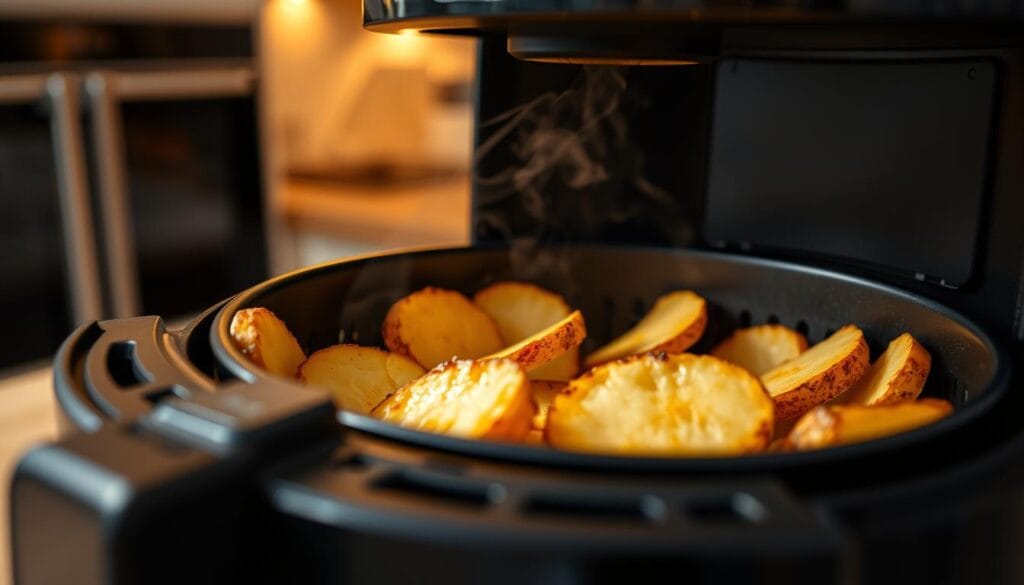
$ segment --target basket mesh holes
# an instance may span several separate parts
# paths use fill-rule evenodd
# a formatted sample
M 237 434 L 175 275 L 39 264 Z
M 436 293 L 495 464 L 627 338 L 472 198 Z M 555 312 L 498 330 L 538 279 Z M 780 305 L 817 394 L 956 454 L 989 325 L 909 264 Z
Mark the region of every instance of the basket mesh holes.
M 644 299 L 636 298 L 632 302 L 632 308 L 631 323 L 635 324 L 641 320 L 645 316 L 648 311 L 648 304 Z
M 795 328 L 797 332 L 806 337 L 809 335 L 809 326 L 806 321 L 801 319 L 796 323 Z
M 960 382 L 958 378 L 951 376 L 950 379 L 950 383 L 952 390 L 950 394 L 950 402 L 955 406 L 953 407 L 958 408 L 967 402 L 969 398 L 969 393 L 966 387 Z
M 739 328 L 745 328 L 750 326 L 752 322 L 752 316 L 749 310 L 743 309 L 739 314 Z
M 615 311 L 616 305 L 615 300 L 611 297 L 602 297 L 602 303 L 604 320 L 601 332 L 603 340 L 610 340 L 613 336 L 613 324 L 615 321 Z

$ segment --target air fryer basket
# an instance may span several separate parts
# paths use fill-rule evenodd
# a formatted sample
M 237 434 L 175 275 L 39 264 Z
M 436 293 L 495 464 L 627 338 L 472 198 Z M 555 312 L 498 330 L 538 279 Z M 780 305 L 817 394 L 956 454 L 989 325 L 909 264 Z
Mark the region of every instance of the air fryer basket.
M 694 352 L 704 351 L 739 326 L 775 321 L 796 328 L 815 343 L 849 322 L 863 328 L 875 357 L 890 339 L 909 331 L 933 354 L 933 365 L 924 395 L 948 399 L 957 407 L 953 416 L 925 428 L 877 441 L 807 453 L 744 456 L 745 469 L 800 465 L 847 456 L 858 456 L 928 440 L 958 428 L 986 410 L 1005 391 L 1008 365 L 986 334 L 962 316 L 923 298 L 853 277 L 797 265 L 724 254 L 665 249 L 590 245 L 537 247 L 526 250 L 513 247 L 462 248 L 392 254 L 326 264 L 276 278 L 242 293 L 222 307 L 209 335 L 217 359 L 240 379 L 252 382 L 264 377 L 228 341 L 230 317 L 241 308 L 265 305 L 285 321 L 308 352 L 342 341 L 383 347 L 380 326 L 390 305 L 406 294 L 426 286 L 447 287 L 470 295 L 490 283 L 513 279 L 533 282 L 563 294 L 571 306 L 583 310 L 589 333 L 584 353 L 628 328 L 643 315 L 657 296 L 674 289 L 694 289 L 709 301 L 708 329 Z M 580 454 L 533 447 L 466 440 L 410 430 L 344 411 L 339 418 L 346 425 L 372 434 L 464 454 L 566 466 L 622 466 L 662 470 L 723 469 L 735 466 L 735 458 L 622 458 Z

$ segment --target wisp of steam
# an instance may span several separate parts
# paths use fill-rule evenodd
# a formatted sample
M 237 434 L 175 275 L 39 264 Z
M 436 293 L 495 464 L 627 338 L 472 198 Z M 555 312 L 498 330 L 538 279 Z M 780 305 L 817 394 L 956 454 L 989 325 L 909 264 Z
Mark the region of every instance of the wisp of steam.
M 667 191 L 651 183 L 644 175 L 644 157 L 640 149 L 630 141 L 627 117 L 623 111 L 624 100 L 636 98 L 627 93 L 627 83 L 622 68 L 588 65 L 568 90 L 546 93 L 479 124 L 481 130 L 491 130 L 475 151 L 476 224 L 509 244 L 512 271 L 521 278 L 566 273 L 566 258 L 539 244 L 563 241 L 600 241 L 607 226 L 621 225 L 656 208 L 664 214 L 678 214 L 677 203 Z M 481 164 L 500 148 L 511 154 L 512 163 L 486 176 L 480 172 Z M 514 232 L 508 217 L 510 208 L 529 219 L 525 233 L 520 216 Z M 668 239 L 680 242 L 689 241 L 690 233 L 668 233 Z M 566 205 L 570 205 L 574 233 L 567 235 Z M 679 222 L 672 222 L 673 229 L 678 230 Z

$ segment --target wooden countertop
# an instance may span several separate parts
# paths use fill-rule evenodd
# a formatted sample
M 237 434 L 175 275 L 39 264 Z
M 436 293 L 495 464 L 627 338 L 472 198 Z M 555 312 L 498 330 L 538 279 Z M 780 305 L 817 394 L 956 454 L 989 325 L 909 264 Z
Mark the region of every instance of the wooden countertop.
M 331 235 L 338 238 L 384 248 L 430 244 L 464 244 L 470 240 L 469 213 L 469 179 L 465 176 L 408 186 L 383 188 L 366 186 L 342 186 L 290 180 L 285 186 L 283 196 L 285 216 L 294 227 Z
M 0 535 L 0 583 L 4 584 L 12 582 L 10 563 L 8 492 L 13 471 L 20 455 L 33 444 L 55 440 L 57 436 L 56 415 L 56 404 L 52 384 L 52 372 L 49 367 L 0 380 L 0 482 L 0 521 L 4 522 Z

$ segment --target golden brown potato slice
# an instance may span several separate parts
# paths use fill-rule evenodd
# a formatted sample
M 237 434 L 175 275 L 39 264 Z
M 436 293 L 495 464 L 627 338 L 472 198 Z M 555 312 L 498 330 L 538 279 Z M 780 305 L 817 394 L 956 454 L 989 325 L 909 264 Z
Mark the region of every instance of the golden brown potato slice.
M 676 291 L 660 297 L 646 316 L 634 327 L 613 341 L 589 355 L 584 364 L 589 367 L 631 355 L 647 352 L 681 353 L 694 344 L 703 333 L 707 319 L 705 299 L 690 291 Z
M 460 293 L 444 289 L 428 287 L 411 294 L 396 302 L 387 313 L 383 326 L 383 337 L 388 350 L 411 358 L 426 368 L 431 368 L 454 357 L 466 359 L 474 359 L 499 351 L 503 345 L 496 326 L 490 317 Z
M 586 329 L 582 314 L 578 311 L 573 311 L 569 316 L 510 347 L 505 348 L 487 357 L 492 358 L 507 358 L 518 362 L 528 372 L 540 367 L 548 363 L 569 351 L 578 347 L 586 337 Z
M 523 441 L 531 427 L 534 411 L 530 396 L 528 379 L 518 363 L 507 359 L 454 360 L 440 365 L 423 376 L 404 386 L 375 407 L 371 414 L 385 421 L 421 430 L 454 435 L 462 437 L 514 441 Z
M 747 453 L 765 449 L 772 435 L 774 405 L 755 376 L 740 367 L 710 356 L 653 354 L 648 353 L 597 366 L 571 382 L 567 390 L 557 395 L 548 415 L 545 437 L 550 446 L 573 450 L 628 455 L 699 455 L 703 456 Z
M 233 317 L 229 329 L 234 344 L 252 363 L 274 375 L 290 378 L 295 378 L 299 366 L 306 358 L 305 354 L 295 338 L 284 323 L 271 310 L 261 307 L 241 309 Z
M 832 403 L 839 404 L 853 404 L 878 405 L 916 399 L 922 391 L 930 370 L 931 357 L 927 350 L 908 333 L 904 333 L 890 342 L 887 348 L 856 384 L 836 398 Z
M 794 427 L 787 441 L 787 446 L 792 449 L 805 450 L 862 442 L 903 432 L 934 422 L 952 413 L 953 409 L 949 401 L 927 398 L 921 400 L 874 406 L 854 405 L 820 406 L 805 414 Z
M 493 319 L 505 344 L 516 344 L 570 315 L 571 309 L 562 296 L 532 284 L 520 282 L 500 282 L 484 288 L 474 296 L 473 302 Z M 569 381 L 579 370 L 579 348 L 573 348 L 554 360 L 528 372 L 530 379 Z
M 542 431 L 546 426 L 548 413 L 551 405 L 558 394 L 566 390 L 568 384 L 558 381 L 554 381 L 532 380 L 530 384 L 530 394 L 535 410 L 535 414 L 533 418 L 533 429 Z
M 710 354 L 740 366 L 758 376 L 787 361 L 794 358 L 807 349 L 808 344 L 805 337 L 796 331 L 782 325 L 774 324 L 766 324 L 737 330 L 712 350 Z
M 848 324 L 823 341 L 808 349 L 795 358 L 772 369 L 761 376 L 761 381 L 776 405 L 776 420 L 783 421 L 799 417 L 817 405 L 826 402 L 851 387 L 861 376 L 868 367 L 869 351 L 860 328 Z
M 338 407 L 361 414 L 367 414 L 378 404 L 394 391 L 424 374 L 425 370 L 417 363 L 402 355 L 386 352 L 380 349 L 347 344 L 342 344 L 317 351 L 299 366 L 299 378 L 302 382 L 329 391 Z

